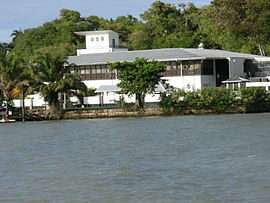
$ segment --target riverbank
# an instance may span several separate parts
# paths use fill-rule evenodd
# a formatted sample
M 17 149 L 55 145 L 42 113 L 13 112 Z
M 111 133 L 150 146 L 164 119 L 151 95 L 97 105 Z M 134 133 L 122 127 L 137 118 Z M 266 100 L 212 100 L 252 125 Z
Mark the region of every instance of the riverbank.
M 167 112 L 163 109 L 159 107 L 147 107 L 140 111 L 132 110 L 134 109 L 116 108 L 101 108 L 89 109 L 85 108 L 77 109 L 72 109 L 64 110 L 61 119 L 86 119 L 109 118 L 114 118 L 137 117 L 142 117 L 161 116 L 165 116 L 198 115 L 221 114 L 230 114 L 253 113 L 270 112 L 265 109 L 250 109 L 243 107 L 228 109 L 222 112 L 218 112 L 212 109 L 200 109 L 190 108 L 182 109 L 177 111 L 173 111 Z M 47 117 L 48 113 L 48 110 L 28 110 L 27 113 L 27 120 L 36 120 L 34 121 L 43 120 L 52 120 Z

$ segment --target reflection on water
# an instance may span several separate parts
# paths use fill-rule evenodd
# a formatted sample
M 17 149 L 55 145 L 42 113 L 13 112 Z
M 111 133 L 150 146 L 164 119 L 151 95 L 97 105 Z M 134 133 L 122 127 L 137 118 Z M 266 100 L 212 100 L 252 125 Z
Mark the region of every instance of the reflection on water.
M 0 124 L 0 202 L 143 202 L 266 202 L 270 202 L 270 128 L 270 114 L 248 114 L 241 115 L 188 116 L 132 119 L 114 119 L 82 120 L 47 122 L 36 122 L 5 124 Z

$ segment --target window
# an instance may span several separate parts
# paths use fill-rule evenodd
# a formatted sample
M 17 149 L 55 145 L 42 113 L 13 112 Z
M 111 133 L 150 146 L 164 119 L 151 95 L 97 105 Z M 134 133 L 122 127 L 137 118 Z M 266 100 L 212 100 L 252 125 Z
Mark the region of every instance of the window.
M 96 41 L 99 41 L 99 37 L 96 37 Z
M 172 69 L 177 69 L 176 61 L 172 61 L 171 64 Z
M 194 67 L 192 63 L 192 61 L 182 61 L 183 76 L 184 75 L 194 75 Z
M 112 39 L 112 47 L 115 48 L 116 48 L 116 46 L 115 39 Z
M 107 65 L 105 64 L 101 65 L 95 65 L 81 66 L 74 70 L 72 70 L 70 71 L 76 73 L 74 72 L 80 73 L 82 80 L 90 80 L 107 79 L 116 79 L 116 74 L 114 70 L 112 71 L 109 70 Z
M 96 73 L 101 73 L 101 69 L 100 66 L 97 65 L 96 68 Z
M 202 75 L 213 75 L 213 60 L 204 60 L 203 62 Z
M 94 38 L 92 36 L 91 41 L 94 41 Z
M 96 74 L 96 71 L 95 66 L 92 66 L 91 69 L 92 74 Z
M 104 41 L 104 37 L 101 37 L 101 41 Z
M 163 76 L 181 76 L 181 67 L 177 61 L 165 61 L 160 63 L 164 64 L 166 67 L 166 69 L 164 73 L 163 72 Z
M 90 71 L 90 67 L 87 66 L 85 72 L 86 74 L 90 74 L 91 72 Z

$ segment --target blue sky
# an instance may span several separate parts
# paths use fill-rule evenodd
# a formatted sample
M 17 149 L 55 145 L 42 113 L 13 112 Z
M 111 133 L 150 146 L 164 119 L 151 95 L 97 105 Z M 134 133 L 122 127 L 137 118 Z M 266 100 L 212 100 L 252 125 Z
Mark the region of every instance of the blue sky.
M 75 10 L 80 12 L 84 16 L 96 15 L 100 17 L 109 18 L 116 18 L 116 17 L 130 14 L 137 17 L 151 6 L 151 3 L 156 0 L 42 0 L 1 0 L 0 9 L 0 42 L 6 42 L 10 41 L 10 35 L 14 29 L 15 30 L 37 27 L 41 25 L 45 22 L 51 21 L 59 16 L 59 11 L 64 8 Z M 182 2 L 185 3 L 190 2 L 194 3 L 198 7 L 205 5 L 209 5 L 211 0 L 163 0 L 163 2 L 171 3 L 176 5 Z

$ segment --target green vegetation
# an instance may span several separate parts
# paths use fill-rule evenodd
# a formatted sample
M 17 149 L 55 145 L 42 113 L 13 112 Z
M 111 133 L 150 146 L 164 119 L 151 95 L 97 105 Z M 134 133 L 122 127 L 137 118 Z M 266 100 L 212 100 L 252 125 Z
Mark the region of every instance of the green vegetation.
M 84 37 L 73 34 L 77 31 L 113 30 L 120 33 L 120 46 L 129 48 L 129 50 L 182 47 L 197 48 L 201 41 L 208 49 L 219 49 L 256 54 L 267 55 L 270 50 L 270 15 L 269 11 L 270 5 L 270 0 L 213 0 L 211 4 L 198 8 L 192 3 L 186 4 L 182 3 L 175 5 L 158 1 L 153 2 L 152 6 L 140 15 L 140 18 L 136 18 L 131 15 L 120 16 L 115 19 L 108 19 L 91 15 L 83 17 L 78 11 L 64 9 L 60 11 L 59 17 L 36 28 L 21 30 L 13 30 L 11 43 L 0 43 L 0 88 L 2 92 L 0 100 L 5 100 L 10 105 L 13 98 L 23 98 L 28 94 L 34 91 L 39 91 L 52 108 L 52 115 L 61 115 L 61 110 L 59 100 L 59 95 L 65 93 L 73 95 L 77 94 L 81 98 L 85 95 L 93 95 L 93 90 L 87 91 L 78 75 L 69 74 L 69 66 L 65 66 L 67 56 L 76 54 L 76 49 L 85 47 Z M 249 109 L 256 107 L 264 109 L 269 100 L 263 89 L 241 89 L 240 94 L 223 88 L 217 89 L 206 88 L 202 90 L 186 93 L 181 90 L 175 91 L 168 95 L 163 95 L 161 104 L 166 111 L 178 111 L 184 108 L 210 108 L 217 112 L 225 112 L 231 108 L 237 108 L 242 106 Z M 136 94 L 136 108 L 143 108 L 143 98 L 145 94 L 153 92 L 155 86 L 160 80 L 160 73 L 164 70 L 164 66 L 154 61 L 150 62 L 144 59 L 137 59 L 134 63 L 127 62 L 111 64 L 111 68 L 119 71 L 118 77 L 121 81 L 119 85 L 125 94 Z
M 266 48 L 269 44 L 270 28 L 269 22 L 270 16 L 269 10 L 270 6 L 269 0 L 248 0 L 250 1 L 236 0 L 232 1 L 228 0 L 213 0 L 210 9 L 212 12 L 212 18 L 215 24 L 218 28 L 219 33 L 227 33 L 236 39 L 240 38 L 245 40 L 249 42 L 249 44 L 257 45 L 259 51 L 261 55 L 266 55 Z
M 252 0 L 248 1 L 238 0 L 215 0 L 209 5 L 198 8 L 192 3 L 187 4 L 181 3 L 175 5 L 158 1 L 153 2 L 152 6 L 140 15 L 140 18 L 136 18 L 132 15 L 120 16 L 115 19 L 107 19 L 100 17 L 91 15 L 83 17 L 78 11 L 63 9 L 60 12 L 59 18 L 44 24 L 36 28 L 21 30 L 15 30 L 12 34 L 13 40 L 11 44 L 4 43 L 0 44 L 0 49 L 11 50 L 27 60 L 44 53 L 51 53 L 63 56 L 72 55 L 76 55 L 76 49 L 81 48 L 85 46 L 84 38 L 73 33 L 77 31 L 90 31 L 110 29 L 120 33 L 121 46 L 131 49 L 129 50 L 178 47 L 185 48 L 197 48 L 200 43 L 204 43 L 205 48 L 218 49 L 265 55 L 270 49 L 270 44 L 269 40 L 270 34 L 270 16 L 269 11 L 270 5 L 270 1 L 266 0 Z
M 23 61 L 13 54 L 9 54 L 6 52 L 2 50 L 0 50 L 0 88 L 3 94 L 3 99 L 6 101 L 7 105 L 7 113 L 9 108 L 12 104 L 12 100 L 16 97 L 16 90 L 20 90 L 25 83 L 27 78 L 26 74 L 27 75 L 25 67 L 23 65 Z
M 241 88 L 238 92 L 231 89 L 226 89 L 225 87 L 217 88 L 212 88 L 208 87 L 201 90 L 194 91 L 190 92 L 185 92 L 181 89 L 175 90 L 168 94 L 164 93 L 161 97 L 161 101 L 160 104 L 164 111 L 169 112 L 179 112 L 190 109 L 196 110 L 201 109 L 211 110 L 216 113 L 224 113 L 239 109 L 239 110 L 244 109 L 249 112 L 266 111 L 270 110 L 269 105 L 270 99 L 266 92 L 265 88 L 256 88 L 258 87 L 250 88 Z
M 143 99 L 146 94 L 150 94 L 154 92 L 156 86 L 161 80 L 161 73 L 165 71 L 165 66 L 157 61 L 147 61 L 147 59 L 142 58 L 138 58 L 133 62 L 118 62 L 110 64 L 110 68 L 111 70 L 115 69 L 118 70 L 118 78 L 121 82 L 117 85 L 122 89 L 122 93 L 129 95 L 135 94 L 136 101 L 135 105 L 137 109 L 143 109 Z
M 37 89 L 48 103 L 51 111 L 49 117 L 53 117 L 60 118 L 61 116 L 61 106 L 59 97 L 60 97 L 64 94 L 75 94 L 74 90 L 86 91 L 87 89 L 86 85 L 82 82 L 80 76 L 77 74 L 70 74 L 70 67 L 73 65 L 68 65 L 67 61 L 62 57 L 49 55 L 43 55 L 36 59 L 31 70 L 32 77 L 35 81 L 35 85 Z

